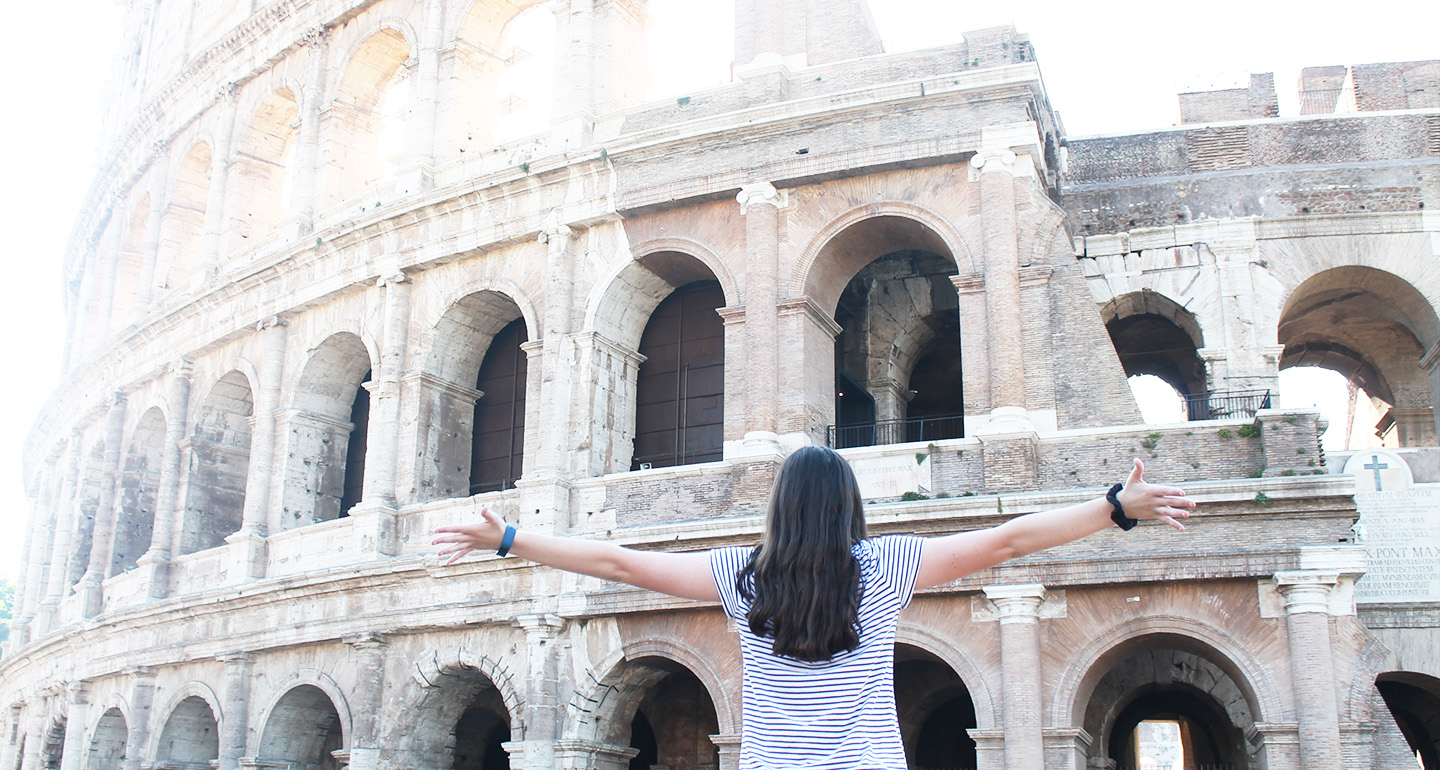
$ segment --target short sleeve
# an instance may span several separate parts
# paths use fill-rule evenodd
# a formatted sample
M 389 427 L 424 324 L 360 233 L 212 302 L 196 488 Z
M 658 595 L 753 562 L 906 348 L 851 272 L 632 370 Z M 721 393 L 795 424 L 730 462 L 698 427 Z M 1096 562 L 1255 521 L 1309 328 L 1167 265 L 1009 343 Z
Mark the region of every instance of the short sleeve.
M 739 546 L 715 549 L 709 552 L 710 567 L 722 605 L 727 616 L 737 620 L 743 620 L 748 611 L 736 585 L 736 577 L 747 562 L 754 547 Z
M 923 550 L 924 538 L 907 535 L 897 535 L 877 538 L 871 541 L 876 551 L 876 561 L 880 579 L 889 586 L 898 600 L 900 609 L 907 607 L 913 595 Z

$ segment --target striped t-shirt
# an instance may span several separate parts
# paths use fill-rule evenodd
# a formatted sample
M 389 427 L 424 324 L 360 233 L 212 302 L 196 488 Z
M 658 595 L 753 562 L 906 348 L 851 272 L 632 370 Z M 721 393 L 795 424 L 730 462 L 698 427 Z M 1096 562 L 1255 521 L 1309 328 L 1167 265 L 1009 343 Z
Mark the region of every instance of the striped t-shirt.
M 750 604 L 736 589 L 736 576 L 750 558 L 753 547 L 732 547 L 712 550 L 709 561 L 725 611 L 739 626 L 743 664 L 741 770 L 788 770 L 795 768 L 838 770 L 904 770 L 907 766 L 896 715 L 893 681 L 894 640 L 898 613 L 909 604 L 919 568 L 923 539 L 909 536 L 890 536 L 859 542 L 851 549 L 859 564 L 862 593 L 859 646 L 823 662 L 806 662 L 774 654 L 773 640 L 752 634 L 746 619 Z

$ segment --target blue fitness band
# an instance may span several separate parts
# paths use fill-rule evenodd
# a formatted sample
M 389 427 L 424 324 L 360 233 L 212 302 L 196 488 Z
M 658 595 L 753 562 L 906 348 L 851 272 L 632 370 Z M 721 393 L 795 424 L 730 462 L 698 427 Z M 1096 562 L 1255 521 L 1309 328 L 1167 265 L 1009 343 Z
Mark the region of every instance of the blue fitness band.
M 498 557 L 506 557 L 513 545 L 517 530 L 515 526 L 507 524 L 501 543 L 496 553 Z

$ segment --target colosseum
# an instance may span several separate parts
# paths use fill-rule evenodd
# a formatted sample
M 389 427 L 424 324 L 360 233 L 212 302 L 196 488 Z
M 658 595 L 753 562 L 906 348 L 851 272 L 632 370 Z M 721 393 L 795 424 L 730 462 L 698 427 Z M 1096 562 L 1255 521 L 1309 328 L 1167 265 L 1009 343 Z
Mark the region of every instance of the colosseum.
M 861 475 L 872 533 L 961 531 L 1097 495 L 1142 457 L 1154 478 L 1182 483 L 1203 507 L 1189 532 L 1114 530 L 920 593 L 901 618 L 895 668 L 898 711 L 911 768 L 1306 770 L 1440 768 L 1440 142 L 1440 61 L 1307 68 L 1299 83 L 1302 116 L 1279 118 L 1274 77 L 1256 74 L 1245 88 L 1181 94 L 1181 125 L 1148 133 L 1082 138 L 1065 133 L 1027 37 L 1009 26 L 972 31 L 945 48 L 885 54 L 864 0 L 738 1 L 730 83 L 647 103 L 644 0 L 275 0 L 253 3 L 131 1 L 108 156 L 79 215 L 66 261 L 67 375 L 27 438 L 25 480 L 34 507 L 11 639 L 0 667 L 0 767 L 9 770 L 656 770 L 734 770 L 741 733 L 738 639 L 719 609 L 484 554 L 446 566 L 429 533 L 493 507 L 524 527 L 652 549 L 693 550 L 755 541 L 777 463 L 806 443 L 839 447 Z M 1318 410 L 1280 408 L 1279 371 L 1297 365 L 1336 370 L 1379 407 L 1376 448 L 1324 452 Z M 1146 425 L 1128 382 L 1158 376 L 1184 397 L 1184 417 Z

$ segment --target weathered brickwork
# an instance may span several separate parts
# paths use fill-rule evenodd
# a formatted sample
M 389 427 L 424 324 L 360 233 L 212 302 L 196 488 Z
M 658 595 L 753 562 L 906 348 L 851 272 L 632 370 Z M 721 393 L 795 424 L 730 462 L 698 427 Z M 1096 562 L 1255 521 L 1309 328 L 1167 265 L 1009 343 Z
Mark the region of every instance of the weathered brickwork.
M 1357 481 L 1319 451 L 1315 410 L 1278 408 L 1276 375 L 1283 366 L 1326 365 L 1386 406 L 1378 429 L 1422 485 L 1440 481 L 1434 412 L 1440 342 L 1440 121 L 1433 61 L 1309 71 L 1303 119 L 1276 118 L 1273 79 L 1256 75 L 1248 90 L 1181 96 L 1188 126 L 1130 137 L 1062 138 L 1029 39 L 1009 26 L 975 31 L 945 48 L 886 56 L 860 0 L 737 3 L 734 83 L 645 105 L 644 3 L 335 2 L 275 1 L 260 9 L 216 3 L 132 3 L 107 161 L 79 215 L 66 266 L 70 328 L 65 376 L 27 441 L 25 475 L 34 511 L 0 683 L 0 767 L 28 770 L 179 768 L 732 770 L 739 760 L 741 671 L 733 625 L 715 607 L 479 553 L 451 566 L 433 556 L 432 530 L 494 510 L 523 529 L 678 552 L 757 542 L 777 467 L 799 445 L 831 442 L 860 469 L 871 533 L 946 535 L 1093 498 L 1144 460 L 1149 478 L 1182 484 L 1203 506 L 1184 534 L 1159 525 L 1106 532 L 922 591 L 901 619 L 896 646 L 897 709 L 911 764 L 931 767 L 1088 768 L 1138 765 L 1131 738 L 1140 720 L 1179 715 L 1216 739 L 1195 762 L 1270 770 L 1392 767 L 1412 749 L 1397 725 L 1440 720 L 1435 603 L 1355 604 Z M 1145 426 L 1127 378 L 1159 375 L 1188 398 L 1183 422 Z M 550 95 L 508 90 L 534 53 L 514 33 L 528 27 L 559 42 Z

